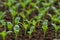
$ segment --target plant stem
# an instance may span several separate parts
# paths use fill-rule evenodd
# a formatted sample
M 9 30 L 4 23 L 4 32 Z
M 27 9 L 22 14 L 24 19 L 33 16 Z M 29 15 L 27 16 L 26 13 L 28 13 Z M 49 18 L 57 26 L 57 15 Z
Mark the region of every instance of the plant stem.
M 57 32 L 55 32 L 55 38 L 57 38 Z
M 14 24 L 14 16 L 12 19 L 12 23 Z
M 29 36 L 29 40 L 30 40 L 31 36 L 30 34 Z
M 4 35 L 3 40 L 5 40 L 5 36 Z
M 44 33 L 44 39 L 45 37 L 45 31 Z
M 4 26 L 4 30 L 6 31 L 6 26 Z
M 25 36 L 26 34 L 26 28 L 25 30 Z
M 17 40 L 17 34 L 15 37 L 15 40 Z

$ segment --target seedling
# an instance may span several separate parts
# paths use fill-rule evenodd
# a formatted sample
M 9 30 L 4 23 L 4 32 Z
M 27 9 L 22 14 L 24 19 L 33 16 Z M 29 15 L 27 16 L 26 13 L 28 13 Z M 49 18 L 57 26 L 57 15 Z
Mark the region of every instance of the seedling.
M 26 36 L 26 32 L 29 26 L 28 24 L 24 23 L 22 23 L 23 26 L 25 30 L 25 34 Z
M 57 33 L 60 28 L 60 27 L 55 24 L 52 24 L 55 30 L 55 36 L 57 39 Z
M 39 13 L 38 16 L 35 16 L 36 21 L 38 24 L 38 26 L 40 22 L 43 15 L 44 14 Z
M 10 10 L 12 17 L 12 21 L 14 24 L 14 19 L 17 14 L 17 12 L 15 10 L 11 9 Z
M 34 26 L 32 26 L 28 32 L 29 36 L 29 39 L 32 34 L 34 30 Z
M 1 37 L 2 35 L 2 40 L 6 40 L 5 39 L 7 35 L 8 34 L 12 32 L 13 31 L 7 31 L 9 32 L 4 31 L 0 33 Z
M 15 19 L 15 23 L 17 26 L 20 20 L 20 17 L 16 17 Z
M 11 7 L 14 11 L 18 11 L 17 10 L 20 4 L 18 3 L 16 4 L 15 5 Z
M 36 26 L 37 22 L 34 20 L 32 20 L 32 25 L 35 26 Z
M 34 9 L 29 9 L 31 10 L 26 10 L 26 13 L 28 17 Z
M 53 23 L 54 22 L 55 23 L 60 22 L 60 16 L 57 14 L 51 17 Z
M 16 0 L 7 0 L 7 2 L 4 2 L 4 5 L 9 7 L 10 8 L 15 1 Z
M 45 35 L 48 28 L 48 20 L 44 20 L 43 25 L 42 23 L 42 28 L 44 32 L 44 37 L 45 39 Z
M 59 9 L 57 9 L 53 6 L 51 6 L 54 11 L 56 14 L 60 14 L 58 10 Z
M 0 20 L 3 19 L 4 15 L 5 17 L 5 12 L 1 12 L 0 10 Z
M 8 31 L 9 29 L 11 31 L 13 26 L 11 22 L 7 22 Z
M 15 25 L 14 28 L 14 32 L 16 36 L 15 35 L 15 40 L 17 40 L 17 38 L 19 31 L 20 30 L 19 25 Z
M 6 29 L 6 22 L 4 20 L 0 20 L 1 24 L 2 22 L 2 28 L 3 26 L 5 31 Z
M 19 16 L 21 16 L 23 19 L 23 21 L 26 20 L 26 15 L 25 17 L 24 12 L 20 13 Z

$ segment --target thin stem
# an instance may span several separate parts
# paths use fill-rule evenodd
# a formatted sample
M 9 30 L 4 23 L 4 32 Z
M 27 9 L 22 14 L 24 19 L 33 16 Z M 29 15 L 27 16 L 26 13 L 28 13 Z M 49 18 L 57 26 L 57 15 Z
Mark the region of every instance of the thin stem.
M 26 28 L 25 30 L 25 36 L 26 34 Z
M 12 19 L 12 23 L 14 24 L 14 16 Z
M 4 30 L 6 31 L 6 26 L 4 26 Z
M 30 34 L 29 36 L 29 40 L 30 40 L 31 36 Z
M 45 34 L 46 34 L 44 31 L 44 37 L 45 39 Z
M 3 40 L 5 40 L 5 36 L 4 35 Z
M 15 37 L 15 40 L 17 40 L 17 34 Z
M 55 38 L 57 38 L 57 32 L 55 32 Z

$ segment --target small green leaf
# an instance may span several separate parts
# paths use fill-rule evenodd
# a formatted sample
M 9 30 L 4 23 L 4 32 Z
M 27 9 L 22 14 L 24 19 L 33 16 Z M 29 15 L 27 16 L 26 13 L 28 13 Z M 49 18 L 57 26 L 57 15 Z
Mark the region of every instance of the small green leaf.
M 12 29 L 13 26 L 11 22 L 7 22 L 7 26 L 9 30 L 13 30 Z
M 45 35 L 45 34 L 48 28 L 48 20 L 44 20 L 43 25 L 42 23 L 42 28 L 44 32 L 44 37 Z
M 27 30 L 28 26 L 28 24 L 24 23 L 22 24 L 25 30 Z
M 15 25 L 14 28 L 14 32 L 17 36 L 19 32 L 19 29 L 20 31 L 19 25 Z
M 56 33 L 60 28 L 60 27 L 54 24 L 52 24 L 55 30 Z
M 28 32 L 29 36 L 31 36 L 31 34 L 32 34 L 34 30 L 34 26 L 32 26 Z
M 20 20 L 20 17 L 16 17 L 15 20 L 15 24 L 18 24 Z

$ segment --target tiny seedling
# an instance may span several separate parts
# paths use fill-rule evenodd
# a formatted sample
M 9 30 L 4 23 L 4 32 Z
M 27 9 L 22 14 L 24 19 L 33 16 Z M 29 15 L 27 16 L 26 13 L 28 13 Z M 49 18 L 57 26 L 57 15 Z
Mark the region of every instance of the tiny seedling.
M 14 19 L 17 14 L 18 13 L 14 10 L 10 8 L 10 10 L 12 17 L 12 21 L 14 24 Z
M 9 32 L 4 31 L 0 33 L 1 37 L 2 35 L 2 40 L 6 40 L 5 39 L 7 35 L 8 34 L 12 32 L 13 31 L 7 31 Z
M 37 22 L 34 20 L 32 20 L 32 25 L 35 26 L 36 26 Z
M 15 35 L 15 40 L 17 40 L 17 38 L 19 31 L 20 30 L 19 25 L 15 25 L 14 28 L 14 32 L 16 36 Z
M 17 26 L 20 20 L 20 17 L 16 17 L 15 19 L 15 23 Z
M 51 6 L 54 11 L 56 14 L 60 14 L 58 10 L 59 9 L 57 9 L 53 6 Z
M 4 2 L 4 5 L 9 7 L 10 8 L 15 1 L 16 0 L 7 0 L 7 2 Z
M 2 25 L 2 28 L 3 26 L 5 31 L 6 29 L 6 22 L 4 20 L 0 20 L 0 21 Z
M 44 20 L 43 25 L 42 23 L 42 28 L 44 32 L 44 37 L 45 39 L 45 35 L 48 28 L 48 20 Z
M 0 20 L 4 18 L 2 17 L 4 17 L 6 12 L 1 12 L 0 10 Z
M 60 16 L 57 14 L 56 14 L 50 18 L 53 20 L 51 21 L 55 23 L 60 22 Z
M 53 26 L 55 30 L 55 36 L 57 39 L 57 33 L 60 28 L 60 27 L 55 24 L 52 23 Z
M 21 16 L 23 18 L 23 22 L 26 18 L 26 15 L 25 17 L 24 12 L 22 12 L 18 15 Z
M 40 22 L 43 15 L 44 14 L 39 13 L 38 16 L 35 16 L 36 21 L 38 24 L 38 26 Z
M 29 39 L 32 34 L 34 30 L 34 26 L 32 26 L 28 32 L 29 36 Z
M 7 22 L 8 31 L 9 29 L 11 31 L 13 26 L 11 22 Z
M 25 34 L 26 36 L 26 32 L 29 26 L 28 24 L 24 23 L 22 23 L 23 26 L 25 30 Z

